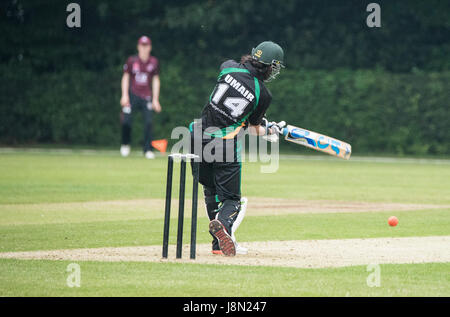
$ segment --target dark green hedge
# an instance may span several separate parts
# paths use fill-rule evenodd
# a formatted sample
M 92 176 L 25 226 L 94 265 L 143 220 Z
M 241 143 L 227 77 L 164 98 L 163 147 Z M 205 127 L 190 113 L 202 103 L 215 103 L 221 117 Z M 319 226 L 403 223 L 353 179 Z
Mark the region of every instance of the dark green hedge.
M 250 0 L 240 3 L 235 0 L 180 0 L 176 1 L 158 0 L 84 0 L 72 1 L 80 4 L 82 27 L 78 29 L 69 29 L 65 25 L 67 15 L 66 6 L 71 1 L 51 0 L 5 0 L 0 2 L 0 63 L 7 63 L 22 54 L 24 60 L 29 60 L 34 74 L 64 70 L 69 68 L 84 69 L 95 71 L 118 65 L 123 62 L 127 55 L 134 52 L 137 38 L 144 33 L 152 37 L 155 53 L 166 61 L 176 59 L 196 67 L 209 67 L 218 60 L 226 58 L 231 55 L 247 53 L 261 41 L 270 39 L 281 44 L 286 49 L 286 61 L 289 66 L 312 69 L 333 69 L 340 67 L 353 69 L 378 67 L 395 72 L 408 72 L 416 68 L 428 71 L 450 70 L 450 60 L 447 55 L 450 48 L 450 2 L 439 0 L 377 0 L 381 7 L 381 28 L 368 28 L 366 24 L 366 7 L 372 1 L 352 0 L 284 0 L 278 3 L 272 1 Z
M 254 0 L 239 2 L 232 0 L 167 1 L 163 0 L 130 0 L 126 1 L 78 0 L 82 10 L 82 29 L 70 29 L 65 26 L 67 0 L 5 0 L 0 3 L 0 97 L 0 144 L 56 143 L 67 144 L 117 145 L 120 141 L 119 110 L 121 67 L 127 56 L 134 53 L 137 38 L 143 34 L 151 35 L 155 54 L 160 59 L 162 67 L 162 84 L 161 101 L 164 111 L 155 117 L 155 138 L 168 137 L 173 126 L 186 125 L 193 118 L 198 116 L 214 84 L 218 66 L 225 58 L 239 58 L 260 41 L 269 39 L 279 42 L 285 49 L 288 68 L 270 87 L 275 98 L 268 114 L 275 120 L 282 120 L 351 142 L 357 153 L 450 154 L 449 90 L 450 2 L 437 0 L 375 1 L 381 5 L 382 28 L 370 29 L 365 25 L 367 0 L 287 0 L 279 2 Z M 140 118 L 136 118 L 133 134 L 136 144 L 142 139 L 142 126 Z
M 352 143 L 354 153 L 439 154 L 450 154 L 450 109 L 449 105 L 450 95 L 449 85 L 450 73 L 429 73 L 395 74 L 379 70 L 369 70 L 301 71 L 287 71 L 281 80 L 273 83 L 274 107 L 268 112 L 269 116 L 279 118 L 297 124 L 302 127 L 326 134 Z
M 273 102 L 268 112 L 268 118 L 275 120 L 285 120 L 292 124 L 326 134 L 349 142 L 353 145 L 355 153 L 450 154 L 450 114 L 448 102 L 450 98 L 449 88 L 450 72 L 397 74 L 379 70 L 297 70 L 287 69 L 273 82 L 267 85 L 273 94 Z M 119 110 L 121 68 L 106 70 L 102 72 L 74 71 L 43 75 L 27 84 L 31 79 L 18 67 L 19 73 L 3 72 L 7 78 L 1 92 L 10 106 L 4 109 L 0 118 L 1 143 L 50 142 L 73 144 L 117 145 L 120 141 Z M 187 124 L 194 118 L 198 117 L 213 87 L 217 73 L 216 68 L 184 72 L 177 63 L 164 65 L 164 71 L 161 75 L 162 84 L 161 101 L 164 111 L 155 116 L 155 138 L 168 138 L 173 127 Z M 141 140 L 141 117 L 136 117 L 134 133 L 135 143 Z M 21 96 L 13 96 L 7 93 L 22 85 L 27 88 Z

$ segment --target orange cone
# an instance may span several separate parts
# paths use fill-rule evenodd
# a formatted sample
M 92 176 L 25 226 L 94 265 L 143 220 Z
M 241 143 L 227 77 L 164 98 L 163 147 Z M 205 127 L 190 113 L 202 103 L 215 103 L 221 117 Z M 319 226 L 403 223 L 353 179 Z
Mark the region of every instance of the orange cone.
M 167 139 L 161 139 L 159 140 L 153 140 L 151 143 L 153 147 L 162 153 L 165 153 L 168 145 L 168 143 Z

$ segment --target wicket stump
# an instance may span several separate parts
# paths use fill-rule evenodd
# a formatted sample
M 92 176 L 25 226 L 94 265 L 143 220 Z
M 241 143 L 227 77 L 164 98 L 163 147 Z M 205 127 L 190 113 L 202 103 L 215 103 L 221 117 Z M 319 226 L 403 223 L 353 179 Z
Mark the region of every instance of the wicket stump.
M 168 164 L 166 190 L 165 212 L 164 223 L 163 240 L 162 257 L 167 259 L 168 255 L 170 220 L 171 203 L 173 176 L 173 172 L 174 158 L 180 158 L 180 173 L 178 219 L 177 238 L 176 253 L 176 258 L 182 258 L 182 246 L 184 217 L 185 193 L 186 171 L 186 161 L 190 159 L 192 170 L 193 180 L 192 203 L 191 233 L 190 250 L 190 258 L 195 260 L 196 254 L 196 241 L 198 194 L 199 170 L 199 162 L 194 160 L 200 157 L 193 154 L 172 154 L 168 156 Z

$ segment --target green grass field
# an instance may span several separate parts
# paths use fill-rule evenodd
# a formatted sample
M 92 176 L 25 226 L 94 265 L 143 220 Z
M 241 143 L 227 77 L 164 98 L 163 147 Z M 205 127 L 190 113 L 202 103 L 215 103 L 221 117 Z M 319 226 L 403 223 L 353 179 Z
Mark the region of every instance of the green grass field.
M 163 205 L 146 206 L 147 199 L 163 200 L 165 193 L 166 158 L 160 157 L 153 161 L 147 161 L 137 154 L 125 159 L 112 152 L 59 152 L 50 150 L 33 152 L 21 151 L 0 151 L 0 252 L 131 246 L 162 245 Z M 0 259 L 0 296 L 314 296 L 450 296 L 450 263 L 381 264 L 381 287 L 368 287 L 366 281 L 368 273 L 365 266 L 312 269 L 285 267 L 225 265 L 213 264 L 150 262 L 111 262 L 77 261 L 81 268 L 81 287 L 70 288 L 66 285 L 68 261 Z M 260 174 L 261 163 L 244 163 L 242 178 L 242 195 L 253 197 L 358 202 L 442 205 L 438 208 L 417 210 L 331 213 L 308 213 L 247 216 L 237 234 L 241 242 L 325 239 L 450 236 L 450 164 L 421 161 L 396 162 L 344 161 L 324 156 L 324 160 L 302 159 L 282 159 L 277 174 Z M 199 210 L 198 243 L 210 242 L 204 211 Z M 393 229 L 385 223 L 390 215 L 396 215 L 401 223 Z M 212 284 L 210 276 L 219 276 L 222 287 Z M 174 238 L 176 223 L 172 221 L 171 231 Z M 190 184 L 186 195 L 190 198 Z M 246 213 L 251 214 L 251 203 Z M 177 185 L 173 194 L 177 196 Z

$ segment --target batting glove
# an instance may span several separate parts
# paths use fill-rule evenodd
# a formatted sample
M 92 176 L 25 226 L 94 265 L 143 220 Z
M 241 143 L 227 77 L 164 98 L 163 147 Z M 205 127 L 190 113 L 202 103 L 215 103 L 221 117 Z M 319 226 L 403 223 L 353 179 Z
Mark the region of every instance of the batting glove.
M 272 133 L 280 134 L 282 133 L 282 129 L 286 126 L 286 122 L 285 121 L 281 121 L 278 123 L 274 122 L 270 122 L 267 127 L 267 129 L 271 127 Z

